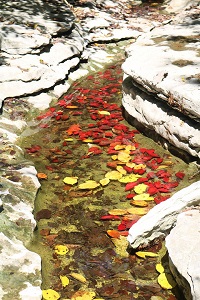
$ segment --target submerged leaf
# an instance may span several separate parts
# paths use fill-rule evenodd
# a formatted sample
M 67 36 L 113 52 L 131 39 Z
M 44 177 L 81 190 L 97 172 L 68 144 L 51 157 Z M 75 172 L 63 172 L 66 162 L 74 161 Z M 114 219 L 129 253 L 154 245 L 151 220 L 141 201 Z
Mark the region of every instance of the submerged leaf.
M 65 255 L 69 250 L 66 246 L 62 245 L 56 245 L 55 248 L 55 253 L 59 255 Z
M 95 292 L 91 291 L 88 291 L 80 290 L 76 292 L 75 293 L 71 298 L 71 300 L 90 300 L 94 299 L 95 295 L 96 296 Z
M 156 257 L 159 255 L 157 254 L 152 252 L 144 251 L 139 251 L 135 253 L 136 255 L 142 258 L 146 258 L 146 256 L 151 257 Z
M 78 273 L 73 272 L 69 274 L 71 275 L 71 276 L 77 280 L 83 283 L 86 283 L 87 282 L 86 278 L 82 275 Z
M 56 300 L 60 298 L 60 296 L 57 292 L 52 289 L 48 289 L 46 290 L 42 290 L 42 295 L 44 300 Z
M 94 189 L 100 185 L 100 184 L 93 180 L 90 180 L 86 181 L 86 182 L 79 185 L 78 188 L 81 189 Z
M 63 180 L 64 183 L 71 185 L 73 185 L 77 183 L 78 177 L 65 177 Z
M 171 275 L 172 274 L 165 273 L 161 273 L 158 277 L 158 282 L 163 289 L 171 289 L 175 287 L 176 285 L 176 283 Z

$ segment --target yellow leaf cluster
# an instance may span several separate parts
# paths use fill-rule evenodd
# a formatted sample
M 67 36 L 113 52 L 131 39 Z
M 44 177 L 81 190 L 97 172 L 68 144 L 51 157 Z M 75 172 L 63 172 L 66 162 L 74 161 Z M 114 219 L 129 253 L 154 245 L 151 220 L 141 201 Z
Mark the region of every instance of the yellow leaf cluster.
M 70 250 L 66 247 L 68 246 L 62 245 L 56 245 L 54 249 L 55 253 L 59 255 L 64 255 Z
M 59 292 L 58 294 L 55 290 L 51 289 L 46 289 L 48 290 L 43 290 L 42 293 L 43 299 L 46 300 L 56 300 L 60 298 Z

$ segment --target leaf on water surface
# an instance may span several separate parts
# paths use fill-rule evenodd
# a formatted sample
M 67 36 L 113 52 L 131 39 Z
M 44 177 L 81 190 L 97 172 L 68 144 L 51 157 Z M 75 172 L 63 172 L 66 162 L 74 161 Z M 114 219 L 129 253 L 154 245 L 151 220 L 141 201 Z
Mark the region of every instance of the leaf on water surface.
M 183 179 L 185 175 L 183 172 L 178 172 L 174 174 L 176 175 L 175 176 L 180 179 Z
M 100 220 L 112 220 L 112 221 L 116 220 L 120 220 L 120 217 L 115 215 L 105 215 L 101 217 L 100 216 Z
M 71 138 L 66 138 L 65 141 L 73 141 L 75 139 Z
M 127 209 L 111 209 L 113 210 L 109 210 L 109 214 L 112 215 L 119 215 L 117 216 L 127 214 Z
M 85 277 L 81 274 L 73 272 L 69 274 L 71 275 L 69 276 L 71 276 L 77 280 L 83 283 L 86 283 L 87 281 Z
M 93 180 L 87 180 L 87 181 L 83 183 L 78 186 L 79 189 L 94 189 L 99 186 L 100 186 L 100 184 Z
M 131 203 L 130 204 L 135 206 L 142 207 L 147 207 L 148 205 L 148 203 L 146 201 L 142 200 L 133 200 L 129 202 Z
M 142 258 L 151 257 L 158 257 L 158 254 L 156 253 L 145 251 L 139 251 L 135 253 L 138 257 Z
M 120 233 L 116 230 L 107 230 L 107 234 L 111 237 L 114 238 L 119 238 L 120 237 Z
M 132 207 L 128 209 L 127 208 L 128 213 L 132 214 L 135 215 L 133 214 L 139 215 L 143 215 L 147 214 L 148 210 L 146 208 L 140 207 Z
M 58 293 L 52 289 L 48 289 L 46 290 L 42 290 L 42 295 L 44 300 L 56 300 L 60 298 L 60 297 L 59 293 Z
M 83 140 L 82 141 L 82 142 L 87 143 L 92 143 L 94 141 L 91 139 L 85 139 Z
M 70 250 L 64 245 L 56 245 L 54 249 L 55 253 L 59 255 L 64 255 Z
M 154 200 L 154 197 L 151 197 L 150 194 L 146 193 L 142 193 L 142 194 L 137 195 L 132 198 L 135 200 L 139 200 L 150 201 Z
M 47 179 L 49 177 L 44 173 L 37 173 L 37 177 L 40 179 Z
M 134 168 L 136 165 L 136 164 L 132 162 L 128 162 L 127 161 L 126 166 L 130 168 Z
M 164 289 L 171 289 L 175 287 L 177 283 L 176 283 L 171 275 L 172 274 L 164 273 L 165 272 L 161 273 L 158 277 L 158 279 L 157 279 L 160 286 Z
M 138 174 L 128 174 L 130 175 L 123 176 L 123 177 L 119 179 L 119 182 L 125 183 L 129 183 L 136 182 L 138 179 L 139 178 L 142 176 Z
M 67 287 L 65 286 L 69 285 L 69 278 L 66 276 L 64 276 L 60 275 L 60 279 L 63 287 Z
M 120 180 L 118 179 L 122 178 L 122 174 L 120 172 L 113 170 L 115 171 L 110 171 L 105 174 L 105 178 L 107 178 L 111 180 Z
M 103 115 L 110 115 L 110 112 L 106 111 L 105 111 L 101 110 L 103 111 L 98 111 L 98 114 Z
M 110 180 L 109 178 L 104 178 L 99 181 L 102 186 L 105 186 L 109 184 Z
M 129 153 L 129 151 L 123 150 L 125 151 L 120 151 L 117 156 L 119 161 L 124 162 L 122 163 L 126 163 L 130 161 L 131 157 Z
M 72 185 L 76 184 L 78 180 L 78 177 L 65 177 L 63 180 L 63 182 L 67 184 Z
M 72 125 L 66 130 L 69 135 L 76 134 L 81 130 L 80 125 L 78 124 L 74 124 Z
M 127 172 L 122 166 L 118 165 L 116 168 L 118 172 L 119 172 L 123 175 L 126 175 L 127 173 Z
M 134 168 L 136 170 L 141 169 L 145 169 L 146 167 L 146 165 L 144 164 L 137 164 L 139 165 L 135 165 Z
M 142 194 L 147 190 L 148 186 L 146 184 L 140 183 L 142 184 L 138 184 L 138 185 L 134 187 L 134 191 L 138 194 Z

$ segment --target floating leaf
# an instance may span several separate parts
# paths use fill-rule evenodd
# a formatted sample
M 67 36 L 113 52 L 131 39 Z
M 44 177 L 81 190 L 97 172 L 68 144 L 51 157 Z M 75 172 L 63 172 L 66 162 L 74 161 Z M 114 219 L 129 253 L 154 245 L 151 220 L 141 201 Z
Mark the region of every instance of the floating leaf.
M 75 124 L 71 125 L 67 130 L 67 132 L 69 135 L 76 134 L 81 130 L 81 129 L 79 125 L 80 124 Z
M 78 180 L 78 177 L 65 177 L 63 180 L 63 182 L 67 184 L 72 185 L 76 184 Z
M 128 209 L 127 208 L 128 213 L 133 214 L 140 215 L 144 215 L 149 211 L 145 208 L 137 207 L 132 207 Z
M 156 263 L 156 270 L 160 273 L 164 273 L 164 268 L 162 264 L 158 263 L 157 265 Z
M 103 115 L 110 115 L 110 112 L 106 111 L 105 111 L 101 110 L 103 111 L 98 111 L 98 114 Z
M 133 200 L 129 202 L 131 203 L 130 204 L 135 206 L 142 207 L 147 207 L 148 205 L 148 203 L 146 201 L 142 200 Z
M 120 182 L 125 183 L 134 182 L 138 180 L 139 177 L 140 179 L 141 175 L 135 174 L 130 174 L 125 176 L 124 176 L 120 179 L 119 180 Z
M 152 198 L 148 193 L 142 193 L 144 194 L 140 194 L 133 197 L 134 200 L 139 200 L 150 201 L 154 200 L 153 196 Z
M 142 194 L 147 190 L 148 186 L 142 183 L 140 184 L 138 184 L 138 185 L 134 187 L 134 191 L 138 194 Z
M 120 165 L 116 167 L 118 168 L 116 168 L 118 172 L 119 172 L 123 175 L 126 175 L 127 171 L 121 166 Z
M 139 165 L 135 165 L 134 169 L 136 170 L 139 169 L 145 169 L 146 167 L 146 165 L 144 164 L 137 164 Z
M 40 179 L 47 179 L 49 177 L 44 173 L 37 173 L 37 177 Z
M 128 162 L 127 161 L 126 166 L 130 168 L 134 168 L 136 165 L 136 164 L 132 162 Z
M 110 171 L 106 173 L 105 177 L 111 180 L 119 180 L 122 176 L 122 174 L 120 172 L 116 171 L 112 170 L 114 171 Z
M 128 151 L 132 151 L 136 150 L 136 147 L 133 145 L 126 145 L 125 149 Z
M 77 280 L 83 283 L 86 283 L 87 282 L 86 278 L 82 275 L 78 273 L 73 272 L 69 274 L 71 275 L 71 276 Z
M 121 151 L 117 154 L 119 155 L 117 156 L 119 161 L 126 163 L 130 161 L 131 157 L 129 153 L 129 151 Z
M 109 214 L 112 215 L 122 215 L 127 214 L 127 209 L 113 209 L 109 211 Z
M 110 179 L 108 178 L 104 178 L 99 181 L 102 186 L 106 186 L 108 183 L 109 185 Z
M 44 300 L 56 300 L 60 298 L 60 297 L 59 293 L 58 293 L 52 289 L 48 289 L 46 290 L 42 290 L 42 295 Z
M 152 252 L 144 251 L 139 251 L 135 253 L 138 257 L 145 258 L 147 257 L 145 256 L 150 257 L 156 257 L 159 255 L 157 254 Z
M 120 237 L 120 233 L 116 230 L 107 230 L 107 234 L 111 237 L 114 238 L 119 238 Z
M 116 215 L 105 215 L 101 217 L 100 220 L 120 220 L 120 217 Z
M 100 184 L 93 180 L 90 180 L 86 181 L 86 182 L 79 185 L 78 188 L 81 189 L 94 189 L 100 185 Z
M 87 143 L 92 143 L 94 141 L 91 139 L 85 139 L 83 140 L 82 141 L 82 142 Z
M 69 278 L 66 276 L 61 276 L 60 274 L 60 279 L 63 287 L 66 287 L 69 283 Z
M 120 145 L 117 145 L 113 148 L 116 150 L 121 150 L 125 148 L 125 145 L 124 145 L 118 144 Z
M 55 253 L 59 255 L 65 255 L 69 250 L 66 246 L 62 245 L 56 245 L 54 251 L 55 249 Z
M 165 273 L 161 273 L 158 277 L 158 279 L 157 279 L 160 286 L 164 289 L 171 289 L 175 287 L 176 285 L 176 283 L 171 275 L 172 274 Z

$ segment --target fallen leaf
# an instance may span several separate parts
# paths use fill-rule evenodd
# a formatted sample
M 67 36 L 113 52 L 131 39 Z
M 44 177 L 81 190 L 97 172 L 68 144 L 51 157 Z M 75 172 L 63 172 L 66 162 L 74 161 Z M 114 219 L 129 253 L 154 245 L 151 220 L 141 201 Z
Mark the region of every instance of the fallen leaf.
M 40 179 L 47 179 L 49 177 L 44 173 L 37 173 L 37 177 Z
M 114 238 L 119 238 L 120 237 L 120 233 L 116 230 L 107 230 L 107 234 L 111 237 Z
M 131 157 L 129 153 L 129 151 L 120 151 L 117 156 L 119 161 L 124 162 L 122 163 L 126 163 L 130 161 Z
M 120 217 L 115 215 L 105 215 L 101 217 L 100 216 L 100 220 L 120 220 Z
M 117 216 L 127 214 L 127 209 L 111 209 L 113 210 L 109 210 L 109 214 L 112 215 L 119 215 Z
M 42 290 L 42 295 L 44 300 L 56 300 L 60 298 L 60 297 L 59 293 L 58 293 L 52 289 L 48 289 L 46 290 Z
M 147 214 L 148 210 L 146 208 L 140 207 L 132 207 L 128 209 L 127 208 L 127 212 L 131 214 L 142 215 L 143 215 Z
M 76 184 L 78 180 L 78 177 L 65 177 L 63 180 L 63 182 L 67 184 L 72 185 Z
M 127 171 L 121 166 L 119 164 L 116 168 L 116 170 L 122 174 L 122 175 L 126 175 L 127 173 Z
M 112 171 L 110 171 L 105 174 L 105 177 L 111 180 L 119 180 L 122 176 L 123 175 L 119 172 L 114 170 Z
M 135 253 L 138 257 L 145 258 L 147 257 L 145 256 L 150 257 L 158 257 L 158 254 L 152 252 L 144 251 L 139 251 Z
M 138 194 L 142 194 L 147 190 L 148 186 L 142 183 L 140 184 L 138 184 L 138 185 L 134 187 L 134 191 Z
M 161 273 L 158 277 L 158 279 L 157 279 L 160 286 L 164 289 L 171 289 L 175 287 L 177 283 L 176 283 L 171 274 L 165 273 Z
M 93 292 L 88 291 L 80 290 L 76 292 L 75 293 L 71 298 L 71 300 L 93 300 L 96 295 L 96 293 L 92 291 Z
M 134 200 L 138 200 L 151 201 L 155 199 L 149 195 L 151 194 L 145 193 L 141 194 L 140 194 L 133 197 Z
M 125 176 L 124 176 L 118 180 L 123 183 L 125 183 L 134 182 L 138 180 L 139 177 L 140 179 L 141 175 L 135 174 L 130 174 Z
M 93 180 L 89 180 L 83 183 L 78 186 L 79 189 L 94 189 L 99 186 L 100 186 L 100 184 Z
M 102 186 L 106 186 L 108 183 L 109 185 L 110 179 L 108 178 L 104 178 L 99 181 Z
M 146 201 L 142 200 L 133 200 L 129 202 L 131 203 L 130 204 L 135 206 L 142 207 L 147 207 L 148 205 L 148 203 Z
M 71 276 L 77 280 L 83 283 L 86 283 L 87 282 L 86 278 L 82 275 L 78 273 L 73 272 L 69 274 L 71 275 L 69 276 Z
M 56 245 L 54 249 L 55 253 L 59 255 L 65 255 L 69 250 L 66 246 L 62 245 Z
M 69 285 L 69 278 L 66 276 L 64 276 L 60 275 L 60 279 L 63 287 L 67 287 L 65 286 Z
M 98 111 L 98 114 L 103 115 L 110 115 L 110 112 L 106 111 Z
M 162 272 L 163 274 L 165 270 L 164 269 L 163 265 L 159 263 L 157 264 L 156 265 L 156 270 L 161 274 Z

